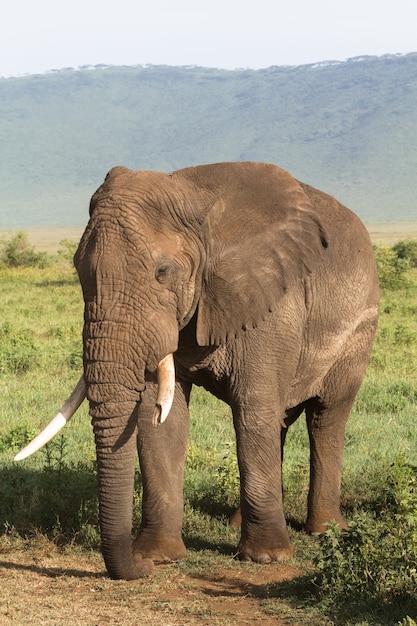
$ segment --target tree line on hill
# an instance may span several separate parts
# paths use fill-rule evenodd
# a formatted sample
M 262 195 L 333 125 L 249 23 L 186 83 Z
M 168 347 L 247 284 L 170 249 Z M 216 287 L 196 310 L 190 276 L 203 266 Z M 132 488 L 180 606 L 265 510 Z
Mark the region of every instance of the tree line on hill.
M 136 169 L 175 170 L 189 165 L 213 162 L 250 160 L 272 162 L 288 170 L 297 178 L 331 193 L 368 221 L 415 220 L 417 189 L 417 53 L 379 57 L 362 57 L 345 62 L 289 67 L 272 67 L 262 70 L 225 70 L 194 67 L 145 66 L 88 68 L 0 80 L 0 137 L 3 143 L 0 158 L 0 227 L 7 228 L 38 226 L 78 226 L 87 222 L 89 198 L 112 166 L 120 164 Z

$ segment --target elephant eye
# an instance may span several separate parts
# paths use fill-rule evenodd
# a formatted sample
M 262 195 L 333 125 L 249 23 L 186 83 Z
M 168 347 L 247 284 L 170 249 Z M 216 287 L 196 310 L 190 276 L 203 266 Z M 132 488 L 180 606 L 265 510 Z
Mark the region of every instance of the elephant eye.
M 164 264 L 157 267 L 155 274 L 157 280 L 161 283 L 165 282 L 170 273 L 171 268 L 169 264 Z

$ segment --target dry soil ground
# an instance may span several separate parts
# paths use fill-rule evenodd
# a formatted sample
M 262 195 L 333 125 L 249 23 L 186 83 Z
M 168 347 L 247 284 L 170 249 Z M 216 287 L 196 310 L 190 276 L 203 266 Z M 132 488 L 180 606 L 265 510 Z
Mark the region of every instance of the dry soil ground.
M 89 626 L 130 625 L 177 626 L 234 625 L 293 626 L 297 624 L 297 610 L 291 610 L 276 598 L 268 598 L 268 589 L 278 582 L 296 576 L 299 572 L 290 565 L 276 564 L 264 567 L 231 563 L 208 576 L 197 569 L 183 568 L 176 563 L 157 567 L 149 578 L 131 582 L 110 580 L 106 575 L 101 557 L 98 553 L 81 553 L 74 549 L 62 551 L 43 537 L 34 537 L 30 542 L 17 546 L 15 540 L 0 542 L 0 626 L 53 625 Z

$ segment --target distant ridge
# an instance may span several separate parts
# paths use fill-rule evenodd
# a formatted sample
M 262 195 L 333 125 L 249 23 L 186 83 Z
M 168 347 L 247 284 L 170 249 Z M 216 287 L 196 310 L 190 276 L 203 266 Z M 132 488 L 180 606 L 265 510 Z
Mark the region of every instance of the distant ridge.
M 298 66 L 274 66 L 260 70 L 246 69 L 226 70 L 193 66 L 85 66 L 20 77 L 0 78 L 0 228 L 83 226 L 87 220 L 89 197 L 113 165 L 122 164 L 132 168 L 168 171 L 195 164 L 229 160 L 269 161 L 287 169 L 296 177 L 335 195 L 368 222 L 417 221 L 417 52 L 408 54 L 354 57 L 345 61 L 326 61 Z
M 101 63 L 93 65 L 89 64 L 73 67 L 52 68 L 42 72 L 18 74 L 13 74 L 5 76 L 0 76 L 0 80 L 6 78 L 19 78 L 33 76 L 80 71 L 90 71 L 107 69 L 140 68 L 144 69 L 151 68 L 164 68 L 191 69 L 195 70 L 202 69 L 214 69 L 227 72 L 242 71 L 250 71 L 255 72 L 278 68 L 289 69 L 314 68 L 331 66 L 354 62 L 358 62 L 374 60 L 389 60 L 412 55 L 417 54 L 417 52 L 409 53 L 388 53 L 380 56 L 372 55 L 363 55 L 352 57 L 342 60 L 333 59 L 314 62 L 306 64 L 290 65 L 283 65 L 279 66 L 275 65 L 268 66 L 264 68 L 253 69 L 244 67 L 239 67 L 232 69 L 228 69 L 216 67 L 208 67 L 192 64 L 187 64 L 178 66 L 174 66 L 165 64 L 151 64 L 147 63 L 128 65 L 118 65 Z

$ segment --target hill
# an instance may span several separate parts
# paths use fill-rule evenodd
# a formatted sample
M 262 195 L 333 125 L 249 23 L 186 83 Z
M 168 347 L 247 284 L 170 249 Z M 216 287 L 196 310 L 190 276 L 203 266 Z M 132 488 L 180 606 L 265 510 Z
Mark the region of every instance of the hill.
M 187 165 L 227 160 L 256 160 L 273 162 L 287 169 L 298 178 L 335 195 L 367 221 L 417 220 L 417 53 L 378 57 L 357 57 L 344 62 L 332 62 L 292 67 L 272 67 L 261 70 L 225 70 L 195 67 L 147 66 L 122 67 L 102 66 L 67 69 L 39 75 L 0 79 L 0 228 L 39 226 L 78 226 L 86 223 L 89 197 L 113 165 L 122 164 L 132 168 L 171 171 Z

